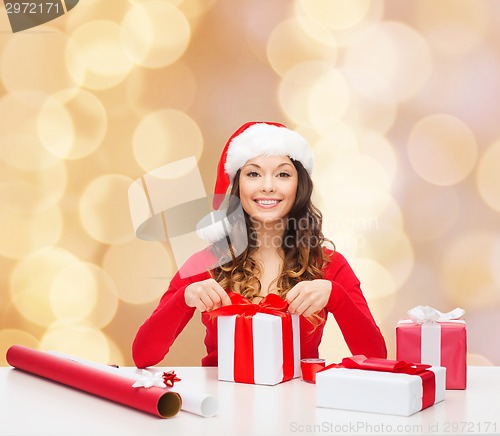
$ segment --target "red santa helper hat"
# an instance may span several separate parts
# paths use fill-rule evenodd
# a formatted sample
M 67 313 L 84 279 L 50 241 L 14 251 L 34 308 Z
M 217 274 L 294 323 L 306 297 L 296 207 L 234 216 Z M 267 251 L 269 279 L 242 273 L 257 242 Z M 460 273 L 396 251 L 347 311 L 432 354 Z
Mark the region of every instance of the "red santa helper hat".
M 300 134 L 289 129 L 282 124 L 273 122 L 248 122 L 239 128 L 228 140 L 223 150 L 218 164 L 216 181 L 214 190 L 213 207 L 215 212 L 211 214 L 211 218 L 202 220 L 197 230 L 200 237 L 211 242 L 221 239 L 226 235 L 230 227 L 227 218 L 220 220 L 222 210 L 217 212 L 224 199 L 229 186 L 233 183 L 236 173 L 247 161 L 262 155 L 271 156 L 288 156 L 293 160 L 301 162 L 307 172 L 311 175 L 313 163 L 313 154 L 310 145 Z M 213 223 L 203 229 L 200 225 L 209 223 Z

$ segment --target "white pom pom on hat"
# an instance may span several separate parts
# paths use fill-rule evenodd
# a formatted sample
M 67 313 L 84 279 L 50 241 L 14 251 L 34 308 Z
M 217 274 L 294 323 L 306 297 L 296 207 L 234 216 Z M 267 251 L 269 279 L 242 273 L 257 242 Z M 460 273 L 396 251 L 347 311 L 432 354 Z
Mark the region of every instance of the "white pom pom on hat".
M 289 129 L 282 124 L 273 122 L 248 122 L 239 128 L 228 140 L 224 148 L 218 165 L 216 182 L 214 192 L 214 209 L 218 209 L 227 190 L 231 184 L 237 171 L 249 160 L 262 155 L 273 156 L 288 156 L 292 159 L 301 163 L 310 175 L 312 171 L 313 161 L 312 149 L 306 140 L 298 133 Z

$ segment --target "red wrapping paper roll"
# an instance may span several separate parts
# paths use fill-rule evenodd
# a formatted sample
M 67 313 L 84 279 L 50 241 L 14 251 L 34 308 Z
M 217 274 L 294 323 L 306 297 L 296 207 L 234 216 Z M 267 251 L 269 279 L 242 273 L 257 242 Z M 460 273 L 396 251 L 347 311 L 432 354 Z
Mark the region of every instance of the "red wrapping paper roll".
M 6 356 L 7 361 L 11 366 L 92 394 L 166 419 L 177 414 L 181 407 L 181 399 L 178 394 L 158 387 L 144 388 L 132 388 L 133 381 L 73 361 L 18 345 L 13 345 L 8 350 Z

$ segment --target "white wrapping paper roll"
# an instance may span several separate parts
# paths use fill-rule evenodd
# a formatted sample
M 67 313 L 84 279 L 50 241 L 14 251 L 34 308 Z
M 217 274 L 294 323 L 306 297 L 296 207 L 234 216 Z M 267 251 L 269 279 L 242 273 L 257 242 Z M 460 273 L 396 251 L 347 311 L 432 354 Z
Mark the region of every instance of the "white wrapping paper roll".
M 184 389 L 176 387 L 174 388 L 167 388 L 181 396 L 182 401 L 181 410 L 199 415 L 205 417 L 211 417 L 217 414 L 218 407 L 218 402 L 216 398 L 208 394 Z M 131 382 L 140 380 L 144 376 L 137 370 L 135 371 L 125 372 L 123 368 L 121 369 L 111 366 L 98 363 L 56 351 L 49 351 L 50 354 L 71 360 L 75 362 L 107 372 L 130 380 Z M 163 373 L 163 371 L 156 371 L 149 369 L 147 370 L 153 374 L 159 372 Z

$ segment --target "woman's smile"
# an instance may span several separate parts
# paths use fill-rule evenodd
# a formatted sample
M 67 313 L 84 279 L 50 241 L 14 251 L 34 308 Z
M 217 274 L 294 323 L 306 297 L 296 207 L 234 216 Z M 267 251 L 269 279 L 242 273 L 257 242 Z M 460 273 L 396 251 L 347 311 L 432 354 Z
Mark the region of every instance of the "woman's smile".
M 265 209 L 268 209 L 273 208 L 280 204 L 281 200 L 282 199 L 268 198 L 257 198 L 253 200 L 261 207 Z

